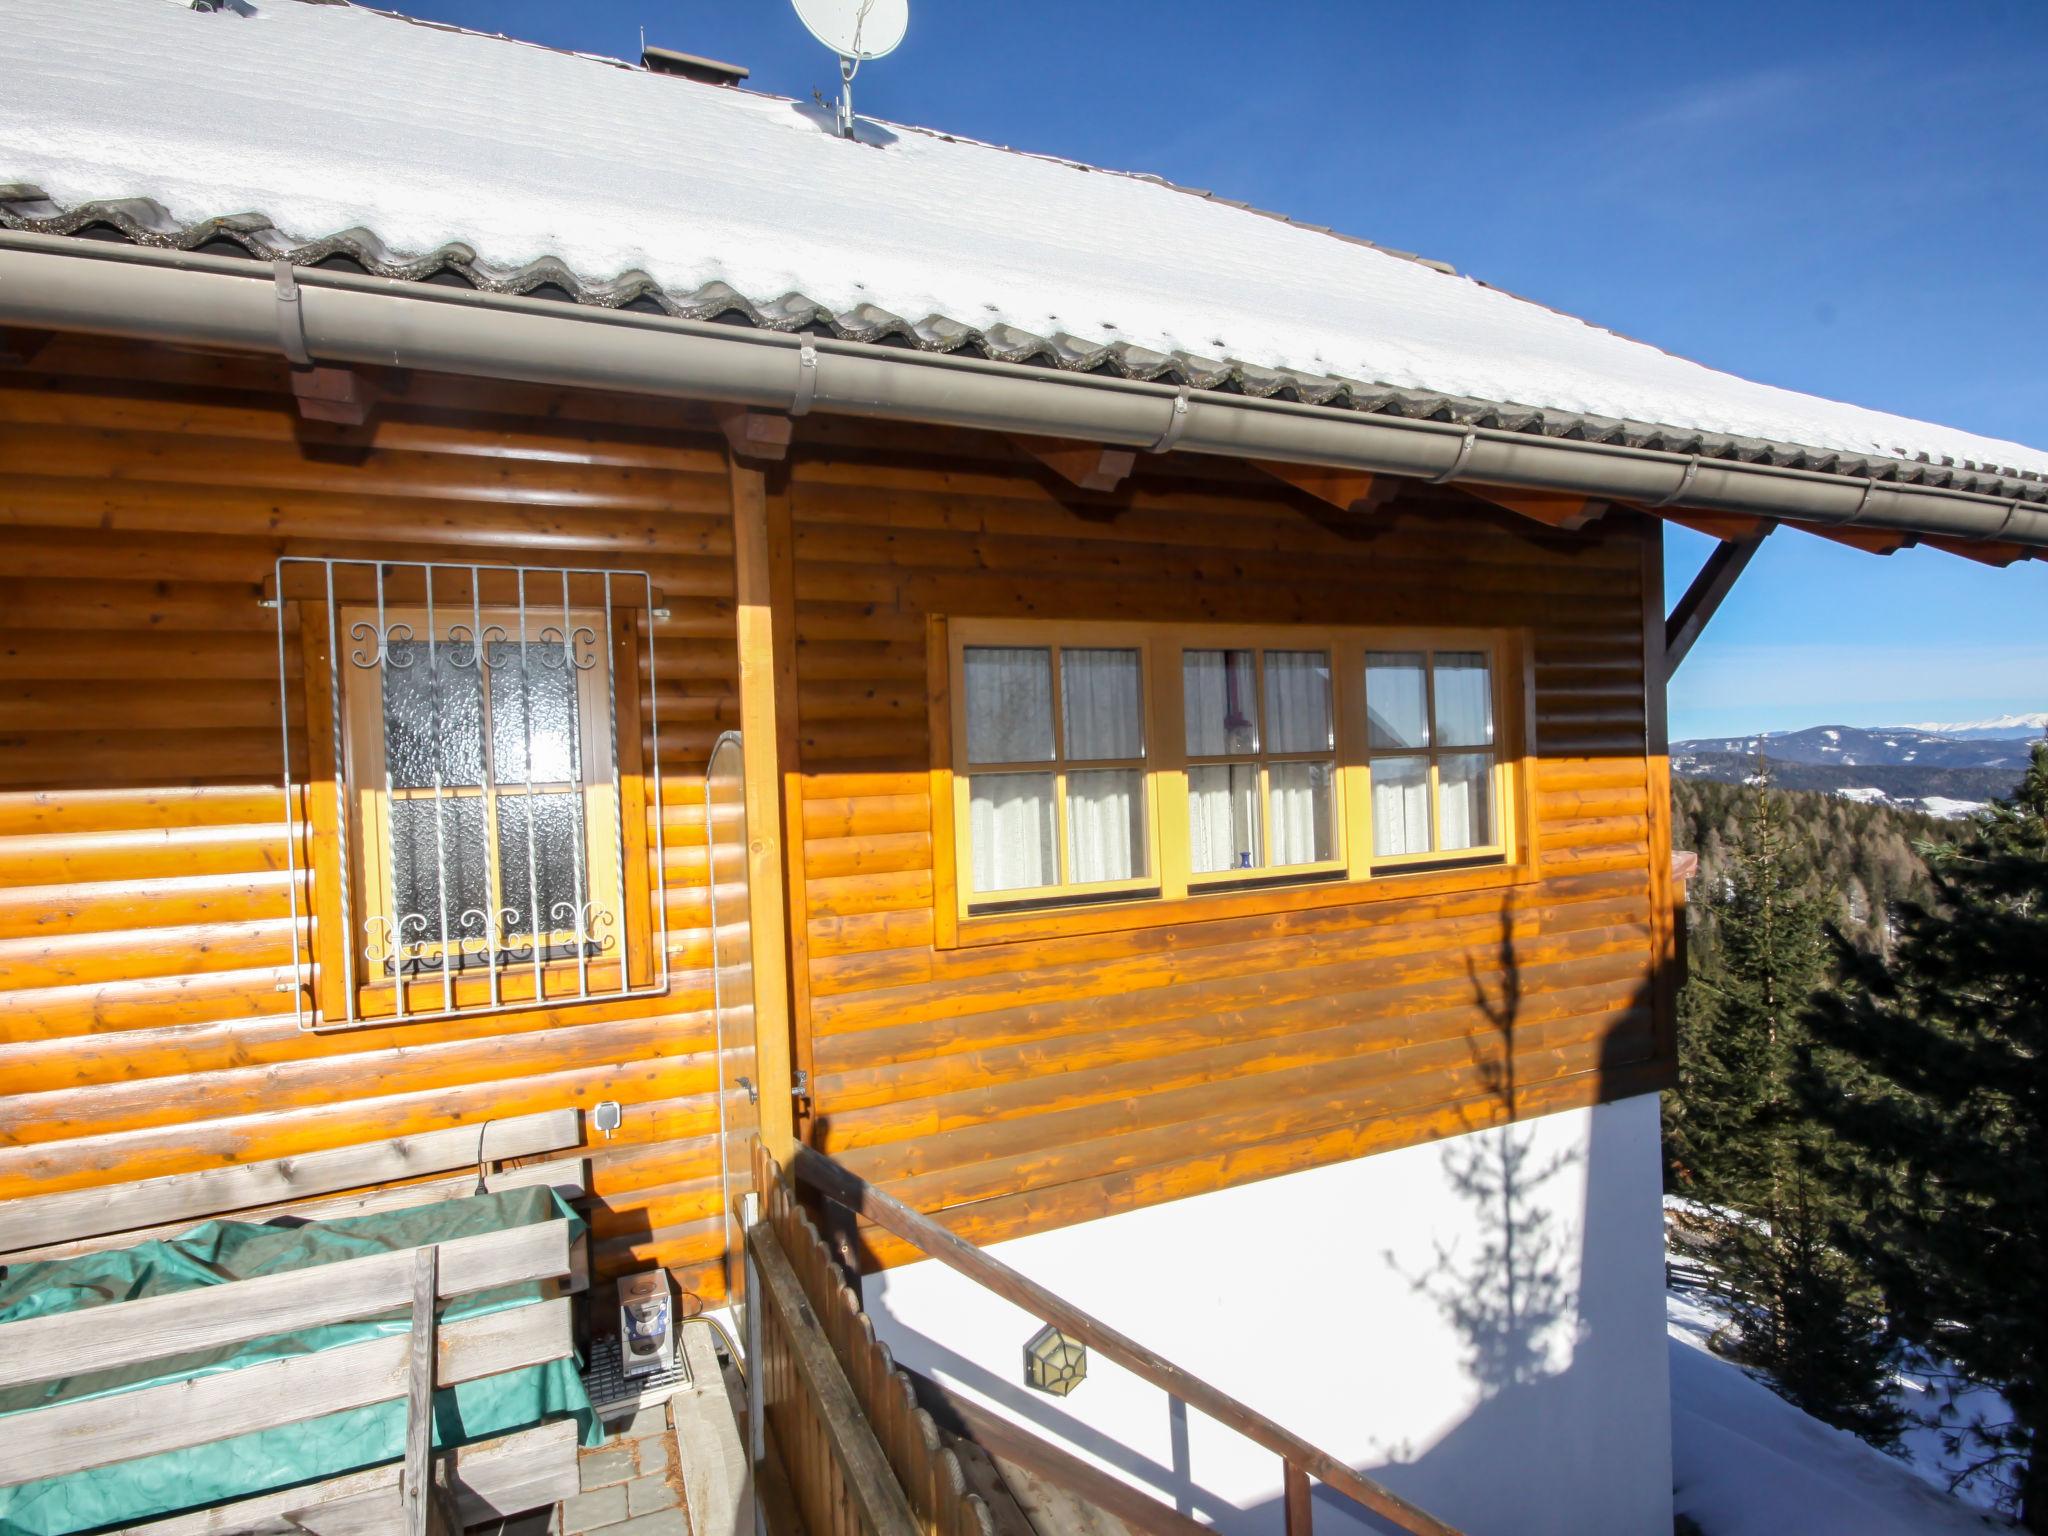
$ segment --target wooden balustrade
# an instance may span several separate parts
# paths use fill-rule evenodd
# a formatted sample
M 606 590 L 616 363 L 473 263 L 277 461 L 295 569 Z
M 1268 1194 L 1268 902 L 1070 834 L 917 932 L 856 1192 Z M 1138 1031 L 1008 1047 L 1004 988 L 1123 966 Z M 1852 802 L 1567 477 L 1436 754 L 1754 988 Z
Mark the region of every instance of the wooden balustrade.
M 1078 1308 L 818 1152 L 799 1145 L 792 1164 L 797 1178 L 921 1251 L 1097 1351 L 1144 1380 L 1276 1454 L 1284 1466 L 1284 1503 L 1288 1536 L 1310 1536 L 1312 1479 L 1319 1480 L 1412 1536 L 1460 1536 L 1457 1531 L 1277 1423 Z M 830 1265 L 820 1245 L 819 1263 Z
M 996 1536 L 987 1506 L 968 1486 L 961 1466 L 873 1329 L 805 1212 L 796 1206 L 775 1162 L 756 1142 L 755 1173 L 765 1215 L 747 1234 L 760 1288 L 750 1303 L 759 1309 L 762 1354 L 749 1387 L 762 1394 L 767 1420 L 806 1536 Z

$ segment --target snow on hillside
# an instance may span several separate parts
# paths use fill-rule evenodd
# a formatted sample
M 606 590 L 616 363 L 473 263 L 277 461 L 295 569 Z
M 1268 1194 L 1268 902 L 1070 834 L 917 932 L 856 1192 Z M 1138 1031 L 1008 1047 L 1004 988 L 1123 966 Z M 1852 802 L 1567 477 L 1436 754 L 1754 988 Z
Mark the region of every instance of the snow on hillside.
M 2048 711 L 2027 714 L 2005 714 L 1989 720 L 1963 723 L 1923 723 L 1903 725 L 1894 729 L 1906 731 L 1916 731 L 1953 737 L 1982 737 L 2006 739 L 2028 739 L 2033 736 L 2048 735 Z
M 1886 1456 L 1854 1436 L 1810 1418 L 1734 1364 L 1708 1351 L 1706 1341 L 1722 1320 L 1704 1301 L 1674 1291 L 1666 1293 L 1671 1382 L 1675 1512 L 1691 1517 L 1707 1536 L 1979 1536 L 2013 1530 L 2010 1524 L 1936 1488 L 1906 1462 Z M 1926 1449 L 1917 1438 L 1911 1445 L 1917 1454 Z

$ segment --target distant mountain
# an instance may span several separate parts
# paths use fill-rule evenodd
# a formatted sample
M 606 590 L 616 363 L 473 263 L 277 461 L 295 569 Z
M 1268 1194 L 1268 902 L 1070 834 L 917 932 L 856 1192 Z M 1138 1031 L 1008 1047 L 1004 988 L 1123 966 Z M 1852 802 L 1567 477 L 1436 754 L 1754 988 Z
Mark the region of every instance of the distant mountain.
M 1962 739 L 2034 740 L 2048 735 L 2048 711 L 2029 714 L 2006 714 L 1990 720 L 1960 724 L 1923 723 L 1898 728 Z
M 1768 761 L 1771 780 L 1783 788 L 1827 791 L 1862 801 L 1882 802 L 1948 816 L 1966 815 L 1993 797 L 2010 795 L 2025 771 L 2033 739 L 2048 733 L 2048 715 L 2017 716 L 1938 730 L 1926 726 L 1868 729 L 1845 726 L 1826 726 L 1751 736 L 1697 739 L 1672 744 L 1671 763 L 1675 775 L 1740 784 L 1757 774 L 1759 753 Z

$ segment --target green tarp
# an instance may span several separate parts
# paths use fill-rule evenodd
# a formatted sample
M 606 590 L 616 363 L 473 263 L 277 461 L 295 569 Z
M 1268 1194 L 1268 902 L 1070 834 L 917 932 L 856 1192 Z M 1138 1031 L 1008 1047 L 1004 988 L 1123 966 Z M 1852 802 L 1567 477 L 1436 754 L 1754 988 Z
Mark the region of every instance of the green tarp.
M 403 1210 L 293 1226 L 212 1220 L 175 1238 L 69 1259 L 17 1265 L 0 1278 L 0 1323 L 196 1289 L 565 1217 L 579 1235 L 584 1224 L 551 1189 L 526 1187 Z M 64 1536 L 138 1521 L 326 1478 L 403 1457 L 406 1403 L 402 1399 L 73 1474 L 0 1489 L 0 1536 Z M 225 1372 L 287 1356 L 306 1355 L 408 1330 L 409 1309 L 397 1309 L 366 1320 L 276 1335 L 242 1344 L 0 1390 L 0 1437 L 8 1416 L 51 1405 Z M 575 1417 L 585 1445 L 603 1438 L 572 1358 L 440 1389 L 434 1400 L 434 1439 L 438 1446 L 463 1445 L 558 1418 Z M 541 1301 L 542 1286 L 529 1283 L 455 1298 L 440 1313 L 447 1321 Z

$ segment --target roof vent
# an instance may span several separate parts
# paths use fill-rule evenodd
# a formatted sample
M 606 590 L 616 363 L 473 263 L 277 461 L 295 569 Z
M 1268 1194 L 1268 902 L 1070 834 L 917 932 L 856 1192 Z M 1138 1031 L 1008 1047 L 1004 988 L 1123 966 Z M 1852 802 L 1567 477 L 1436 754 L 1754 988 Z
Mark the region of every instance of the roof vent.
M 736 86 L 750 75 L 750 70 L 745 67 L 704 57 L 657 47 L 643 47 L 642 64 L 650 72 L 683 77 L 701 83 L 725 86 Z

